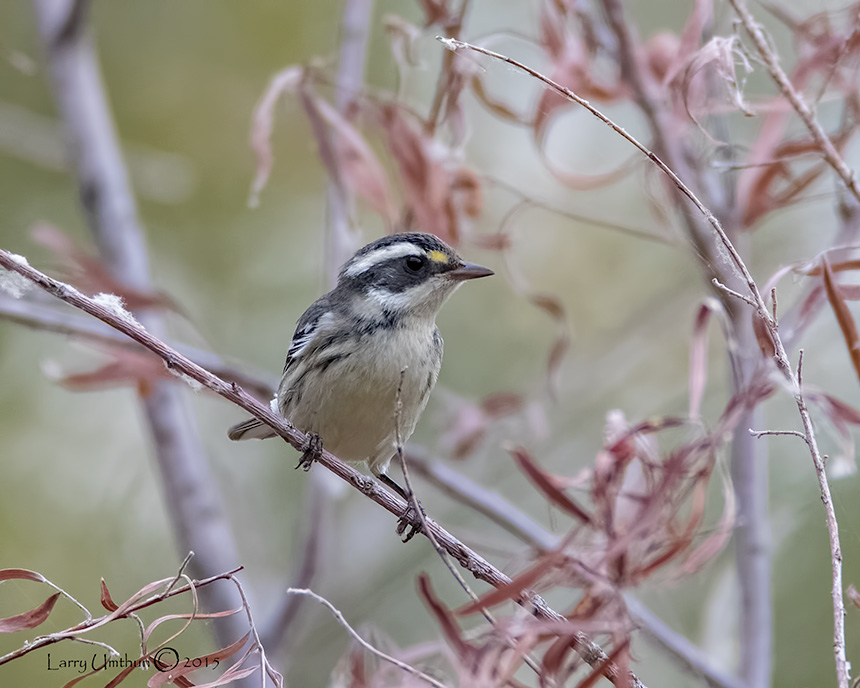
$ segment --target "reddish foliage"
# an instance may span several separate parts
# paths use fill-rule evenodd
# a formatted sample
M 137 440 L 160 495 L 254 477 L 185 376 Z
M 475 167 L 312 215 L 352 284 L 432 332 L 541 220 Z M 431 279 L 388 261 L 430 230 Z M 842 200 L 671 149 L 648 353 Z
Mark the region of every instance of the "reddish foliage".
M 467 641 L 463 639 L 461 630 L 450 610 L 441 603 L 433 590 L 429 577 L 425 574 L 420 574 L 418 578 L 418 591 L 434 616 L 441 629 L 446 640 L 461 660 L 471 659 L 474 654 L 474 650 Z
M 860 336 L 852 315 L 843 297 L 838 288 L 826 257 L 822 257 L 823 280 L 825 291 L 829 302 L 842 332 L 849 355 L 856 374 L 860 380 Z
M 368 143 L 351 122 L 315 92 L 310 81 L 306 78 L 301 81 L 298 91 L 299 98 L 311 123 L 321 159 L 332 179 L 369 203 L 372 208 L 390 225 L 395 219 L 395 206 L 391 194 L 388 177 L 382 165 Z
M 109 361 L 92 371 L 65 374 L 58 377 L 58 382 L 64 387 L 73 391 L 90 391 L 135 384 L 141 396 L 147 396 L 153 383 L 162 379 L 176 379 L 167 369 L 161 359 L 148 351 L 131 349 L 120 346 L 101 346 L 102 350 L 109 356 Z
M 192 672 L 199 670 L 199 666 L 179 666 L 169 671 L 159 671 L 151 677 L 147 684 L 148 688 L 159 688 L 168 682 L 174 682 Z M 251 634 L 250 630 L 247 634 L 230 645 L 217 651 L 210 653 L 199 658 L 203 666 L 207 666 L 211 663 L 221 662 L 231 657 L 237 653 L 246 645 Z M 245 658 L 243 658 L 232 666 L 216 681 L 206 683 L 198 688 L 221 686 L 249 675 L 260 668 L 252 667 L 241 670 L 239 668 Z
M 27 612 L 13 616 L 4 618 L 0 618 L 0 633 L 10 633 L 37 627 L 46 621 L 61 593 L 58 592 L 50 596 L 39 606 Z
M 535 586 L 536 582 L 547 576 L 561 559 L 561 554 L 557 551 L 541 558 L 531 567 L 517 576 L 506 585 L 500 586 L 489 592 L 475 601 L 466 605 L 455 612 L 458 616 L 466 616 L 484 609 L 490 608 L 504 602 L 518 599 L 523 591 Z
M 147 293 L 133 288 L 110 275 L 99 259 L 92 256 L 78 247 L 61 229 L 48 223 L 39 223 L 30 230 L 34 240 L 51 251 L 58 263 L 61 278 L 87 294 L 106 293 L 116 294 L 121 297 L 128 309 L 168 308 L 179 312 L 179 307 L 171 297 L 163 293 Z
M 590 524 L 592 520 L 590 515 L 562 490 L 559 482 L 555 477 L 541 469 L 527 451 L 520 446 L 511 450 L 512 455 L 521 469 L 544 495 L 554 504 L 567 513 L 575 517 L 586 524 Z
M 398 167 L 406 203 L 405 212 L 412 217 L 418 230 L 434 234 L 455 246 L 459 239 L 459 229 L 457 216 L 451 195 L 452 176 L 444 167 L 433 151 L 430 140 L 407 120 L 399 107 L 392 105 L 381 105 L 378 110 L 379 124 L 386 139 L 386 144 L 391 156 Z
M 0 581 L 11 580 L 28 580 L 36 582 L 45 582 L 45 578 L 37 572 L 29 570 L 16 568 L 7 568 L 5 569 L 0 569 Z
M 103 607 L 108 611 L 112 612 L 118 610 L 118 605 L 113 600 L 104 579 L 102 577 L 100 584 L 100 601 Z

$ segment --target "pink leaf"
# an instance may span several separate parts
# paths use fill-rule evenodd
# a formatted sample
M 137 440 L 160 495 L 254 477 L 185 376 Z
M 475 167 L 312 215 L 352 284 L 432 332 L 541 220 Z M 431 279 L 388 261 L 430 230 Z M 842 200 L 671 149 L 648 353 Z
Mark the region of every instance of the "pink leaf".
M 49 597 L 39 606 L 27 612 L 17 615 L 0 619 L 0 633 L 9 633 L 34 628 L 42 624 L 48 617 L 61 593 L 58 592 Z

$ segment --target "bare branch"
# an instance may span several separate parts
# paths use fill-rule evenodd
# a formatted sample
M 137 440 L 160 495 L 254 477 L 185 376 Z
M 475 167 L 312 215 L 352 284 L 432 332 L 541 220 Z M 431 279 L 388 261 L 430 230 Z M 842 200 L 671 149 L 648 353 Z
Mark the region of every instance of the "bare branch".
M 807 443 L 807 437 L 802 433 L 797 431 L 783 430 L 782 431 L 776 430 L 757 431 L 749 428 L 750 435 L 756 438 L 760 438 L 764 436 L 793 436 L 798 437 Z
M 447 466 L 431 459 L 423 451 L 411 446 L 407 451 L 407 457 L 410 465 L 414 471 L 456 500 L 484 515 L 528 545 L 543 553 L 557 549 L 561 540 L 499 495 L 470 480 Z M 652 642 L 676 661 L 695 675 L 703 677 L 712 688 L 747 688 L 741 680 L 713 665 L 702 650 L 670 628 L 632 595 L 625 595 L 624 599 L 634 621 Z
M 713 228 L 731 260 L 737 268 L 750 291 L 757 315 L 762 319 L 774 343 L 775 353 L 773 360 L 789 382 L 802 421 L 807 442 L 819 482 L 822 500 L 824 504 L 831 549 L 833 580 L 834 647 L 840 688 L 849 688 L 849 672 L 845 653 L 844 610 L 841 586 L 841 563 L 842 559 L 837 523 L 823 462 L 817 444 L 811 418 L 800 390 L 799 381 L 792 368 L 778 331 L 778 326 L 759 291 L 756 283 L 737 250 L 715 216 L 660 158 L 631 135 L 584 99 L 530 67 L 504 55 L 462 41 L 437 37 L 450 50 L 469 49 L 509 64 L 531 75 L 570 100 L 580 105 L 647 156 L 669 178 L 706 218 Z
M 826 162 L 831 166 L 858 201 L 860 201 L 860 193 L 855 174 L 847 165 L 817 119 L 813 111 L 806 103 L 803 97 L 794 87 L 780 64 L 777 56 L 770 46 L 760 25 L 755 21 L 744 0 L 730 0 L 731 3 L 761 56 L 768 73 L 799 116 L 819 147 Z M 840 674 L 840 686 L 843 678 Z
M 0 317 L 37 330 L 42 330 L 80 338 L 89 343 L 116 346 L 142 351 L 140 346 L 115 330 L 97 321 L 69 310 L 60 309 L 30 300 L 15 299 L 0 292 Z M 167 339 L 167 343 L 202 367 L 209 369 L 217 375 L 230 381 L 235 381 L 262 399 L 272 398 L 277 384 L 277 377 L 268 373 L 253 369 L 249 366 L 236 367 L 215 353 Z
M 128 605 L 123 604 L 119 609 L 100 617 L 93 617 L 88 613 L 89 618 L 71 628 L 34 639 L 20 648 L 0 657 L 0 666 L 36 650 L 66 640 L 74 640 L 81 641 L 80 634 L 104 625 L 116 619 L 130 617 L 136 612 L 154 605 L 166 599 L 203 587 L 208 586 L 218 580 L 225 580 L 233 578 L 234 574 L 242 570 L 241 566 L 227 572 L 212 576 L 203 580 L 195 581 L 180 587 L 154 595 Z
M 32 0 L 53 83 L 53 90 L 65 127 L 72 169 L 78 184 L 82 206 L 108 272 L 120 283 L 147 292 L 153 290 L 146 243 L 99 69 L 94 45 L 85 23 L 87 0 Z M 167 381 L 154 382 L 151 393 L 141 399 L 148 423 L 172 524 L 181 552 L 197 551 L 192 567 L 199 577 L 234 567 L 239 555 L 195 422 L 183 390 Z M 207 603 L 213 608 L 234 608 L 237 600 L 232 590 L 216 588 Z M 235 621 L 231 619 L 214 627 L 225 647 L 239 634 Z M 139 315 L 145 326 L 159 337 L 164 336 L 164 325 L 158 313 L 150 312 Z
M 712 282 L 716 287 L 732 297 L 740 300 L 755 308 L 757 304 L 749 297 L 733 290 L 722 283 L 717 278 L 713 278 Z
M 383 652 L 361 637 L 346 620 L 343 614 L 328 600 L 308 589 L 290 588 L 286 592 L 291 595 L 301 595 L 308 596 L 325 606 L 332 614 L 340 625 L 348 632 L 350 636 L 364 648 L 379 658 L 396 666 L 406 672 L 425 682 L 438 688 L 447 688 L 443 683 L 411 666 Z
M 4 249 L 0 249 L 0 267 L 23 276 L 51 294 L 119 330 L 162 358 L 170 371 L 186 376 L 242 408 L 249 414 L 267 425 L 298 451 L 306 445 L 306 436 L 269 407 L 260 403 L 235 383 L 230 384 L 186 358 L 152 335 L 125 312 L 119 313 L 88 297 L 69 285 L 54 279 L 30 266 Z M 511 584 L 511 579 L 428 517 L 423 535 L 430 533 L 445 550 L 476 578 L 496 587 Z M 409 505 L 383 487 L 378 482 L 349 466 L 324 449 L 316 461 L 391 513 L 400 518 L 406 515 Z M 633 674 L 629 673 L 629 681 L 620 676 L 618 664 L 608 661 L 608 655 L 583 632 L 576 634 L 572 644 L 583 659 L 591 666 L 599 666 L 603 675 L 612 682 L 632 683 L 633 688 L 642 688 L 644 684 Z M 525 592 L 516 602 L 541 618 L 554 621 L 563 621 L 564 617 L 549 607 L 542 597 L 532 592 Z
M 534 69 L 505 55 L 463 41 L 437 36 L 437 40 L 450 50 L 468 49 L 480 53 L 509 64 L 539 80 L 561 95 L 582 107 L 625 139 L 652 161 L 693 204 L 711 225 L 719 240 L 732 262 L 739 271 L 753 298 L 756 309 L 770 327 L 774 322 L 759 292 L 755 281 L 734 245 L 729 238 L 716 216 L 709 210 L 689 187 L 652 151 L 632 135 L 580 96 Z M 790 368 L 783 370 L 783 361 L 777 360 L 778 364 L 788 378 L 791 374 Z

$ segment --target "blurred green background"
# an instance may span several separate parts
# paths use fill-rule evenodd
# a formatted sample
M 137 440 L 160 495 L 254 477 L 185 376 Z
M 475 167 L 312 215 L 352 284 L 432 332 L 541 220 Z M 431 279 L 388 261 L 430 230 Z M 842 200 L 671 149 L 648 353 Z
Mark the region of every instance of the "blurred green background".
M 299 105 L 288 99 L 278 109 L 274 137 L 275 169 L 258 209 L 246 203 L 255 165 L 248 143 L 250 114 L 273 73 L 288 65 L 336 56 L 341 1 L 149 0 L 142 2 L 96 2 L 92 14 L 104 77 L 146 225 L 156 283 L 190 314 L 191 325 L 170 315 L 175 337 L 277 374 L 298 315 L 324 288 L 322 265 L 326 177 Z M 507 226 L 513 238 L 512 259 L 534 288 L 556 295 L 567 309 L 574 343 L 562 366 L 560 400 L 554 405 L 545 394 L 544 369 L 556 326 L 512 288 L 499 255 L 466 244 L 464 255 L 500 273 L 460 291 L 439 317 L 447 352 L 439 386 L 414 438 L 444 458 L 448 448 L 443 438 L 456 403 L 501 391 L 520 391 L 547 413 L 545 432 L 515 421 L 498 424 L 473 457 L 456 467 L 561 533 L 565 525 L 519 475 L 504 446 L 523 442 L 548 469 L 570 476 L 590 465 L 602 442 L 604 414 L 618 407 L 631 419 L 686 410 L 688 348 L 693 316 L 707 291 L 689 252 L 535 209 L 521 214 Z M 55 384 L 51 372 L 84 370 L 99 361 L 89 348 L 0 320 L 0 567 L 24 567 L 42 572 L 95 611 L 102 576 L 118 601 L 152 580 L 173 575 L 180 561 L 134 390 L 122 388 L 76 395 Z M 57 224 L 83 246 L 91 246 L 73 182 L 63 170 L 62 141 L 29 2 L 5 0 L 0 7 L 0 245 L 50 269 L 52 257 L 28 235 L 35 222 Z M 415 593 L 415 574 L 427 570 L 451 607 L 465 601 L 426 541 L 399 544 L 390 516 L 356 494 L 334 488 L 319 572 L 312 587 L 340 607 L 354 626 L 404 647 L 440 636 Z M 833 670 L 828 544 L 816 481 L 804 447 L 788 438 L 771 442 L 775 617 L 774 686 L 819 686 L 832 682 Z M 221 400 L 201 394 L 192 397 L 209 458 L 220 482 L 258 619 L 263 619 L 290 581 L 308 476 L 293 471 L 295 454 L 279 442 L 231 444 L 224 431 L 243 415 Z M 579 194 L 562 187 L 542 168 L 529 134 L 492 117 L 467 94 L 467 163 L 553 205 L 638 229 L 673 235 L 651 211 L 640 174 L 611 188 Z M 656 581 L 640 592 L 644 601 L 728 668 L 734 663 L 736 591 L 730 549 L 702 574 L 679 582 Z M 751 268 L 762 281 L 784 263 L 809 258 L 827 244 L 835 226 L 833 185 L 826 179 L 813 190 L 821 197 L 765 222 L 751 240 Z M 306 604 L 286 675 L 291 686 L 323 686 L 349 640 L 324 611 Z M 559 117 L 550 139 L 565 167 L 581 172 L 608 171 L 631 154 L 627 146 L 595 120 L 571 111 Z M 419 482 L 421 499 L 431 514 L 510 573 L 519 570 L 524 550 L 502 532 Z M 806 340 L 805 379 L 860 407 L 857 385 L 833 317 L 824 313 Z M 421 17 L 412 2 L 377 1 L 366 78 L 374 87 L 393 88 L 397 77 L 381 18 L 392 11 L 417 24 Z M 474 2 L 466 27 L 470 37 L 512 26 L 537 35 L 535 2 Z M 858 479 L 854 475 L 833 485 L 843 536 L 846 584 L 860 580 Z M 420 42 L 421 66 L 412 72 L 406 98 L 421 112 L 427 111 L 442 51 L 429 36 Z M 636 641 L 637 674 L 650 686 L 698 686 L 648 645 Z M 669 2 L 629 4 L 642 36 L 680 27 L 689 8 Z M 3 685 L 60 685 L 74 674 L 47 674 L 45 653 L 0 668 Z M 484 78 L 510 102 L 526 106 L 538 94 L 534 83 L 506 68 L 491 65 Z M 0 586 L 0 617 L 40 604 L 47 593 L 33 584 L 8 582 Z M 705 416 L 713 421 L 725 402 L 725 364 L 715 335 Z M 485 210 L 476 231 L 496 231 L 517 196 L 487 186 Z M 789 399 L 767 403 L 767 427 L 798 427 Z M 627 105 L 606 110 L 636 135 L 646 133 L 639 113 Z M 860 611 L 848 609 L 849 659 L 857 656 Z M 42 629 L 57 630 L 79 618 L 66 602 Z M 21 645 L 27 633 L 0 638 L 0 655 Z M 187 636 L 188 653 L 210 647 L 204 633 Z M 540 62 L 538 51 L 503 43 L 522 58 Z M 383 231 L 368 215 L 367 241 Z M 134 628 L 118 644 L 135 652 Z M 820 114 L 827 125 L 838 115 L 824 104 Z M 57 649 L 54 656 L 77 657 L 74 648 Z M 791 45 L 776 29 L 778 46 Z M 823 451 L 836 450 L 825 435 Z M 791 303 L 792 286 L 779 303 Z M 857 164 L 856 146 L 847 161 Z

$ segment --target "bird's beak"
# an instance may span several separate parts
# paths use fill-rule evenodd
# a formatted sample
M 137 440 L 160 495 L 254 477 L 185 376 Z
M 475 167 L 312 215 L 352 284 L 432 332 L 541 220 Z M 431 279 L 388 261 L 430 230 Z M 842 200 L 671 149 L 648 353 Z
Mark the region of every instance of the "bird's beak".
M 452 280 L 459 281 L 474 279 L 494 275 L 494 271 L 476 264 L 468 263 L 463 263 L 458 267 L 448 272 L 446 276 Z

